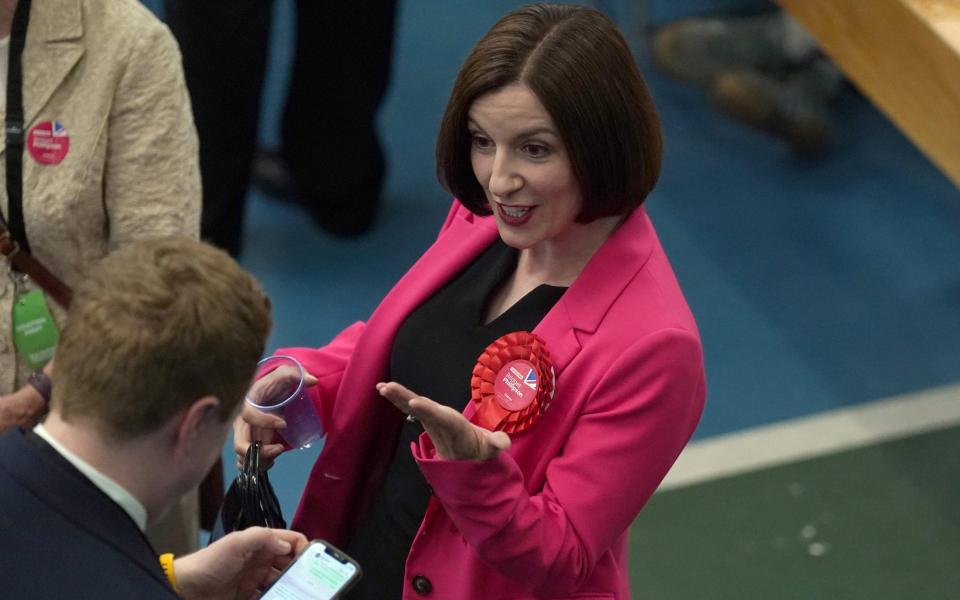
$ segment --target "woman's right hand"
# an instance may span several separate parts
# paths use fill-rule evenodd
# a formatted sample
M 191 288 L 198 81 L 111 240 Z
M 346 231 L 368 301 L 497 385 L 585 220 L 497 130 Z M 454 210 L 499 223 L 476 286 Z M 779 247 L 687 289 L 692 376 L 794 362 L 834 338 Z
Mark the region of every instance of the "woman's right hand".
M 247 449 L 252 441 L 261 441 L 260 466 L 267 470 L 272 466 L 274 459 L 284 451 L 284 444 L 274 441 L 276 430 L 286 428 L 286 422 L 279 416 L 258 410 L 244 400 L 241 412 L 235 420 L 234 425 L 234 446 L 237 457 L 237 466 L 241 469 Z M 264 375 L 254 383 L 254 387 L 269 386 L 289 375 L 281 368 Z M 309 387 L 317 384 L 317 379 L 305 371 L 304 386 Z

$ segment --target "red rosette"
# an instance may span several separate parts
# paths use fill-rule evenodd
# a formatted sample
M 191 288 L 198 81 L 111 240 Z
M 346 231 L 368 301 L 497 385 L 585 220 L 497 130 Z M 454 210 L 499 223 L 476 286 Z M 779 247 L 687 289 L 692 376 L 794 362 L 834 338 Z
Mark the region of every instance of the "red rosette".
M 555 376 L 549 352 L 544 341 L 534 334 L 523 331 L 507 333 L 490 344 L 479 357 L 472 373 L 471 382 L 471 399 L 478 405 L 474 421 L 480 426 L 490 430 L 501 430 L 511 434 L 521 433 L 531 427 L 547 409 L 554 394 Z

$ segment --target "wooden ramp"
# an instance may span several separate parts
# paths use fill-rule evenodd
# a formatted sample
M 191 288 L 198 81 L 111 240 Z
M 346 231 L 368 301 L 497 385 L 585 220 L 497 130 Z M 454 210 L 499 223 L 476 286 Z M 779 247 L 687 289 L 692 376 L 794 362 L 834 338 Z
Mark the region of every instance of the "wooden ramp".
M 890 118 L 923 153 L 960 188 L 960 0 L 776 0 L 803 24 L 824 50 L 871 101 Z

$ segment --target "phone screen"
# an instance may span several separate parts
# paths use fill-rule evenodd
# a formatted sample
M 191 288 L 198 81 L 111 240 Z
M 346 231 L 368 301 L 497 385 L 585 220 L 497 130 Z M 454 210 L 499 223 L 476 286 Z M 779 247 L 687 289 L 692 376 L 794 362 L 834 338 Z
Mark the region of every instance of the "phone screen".
M 335 548 L 320 540 L 314 540 L 304 551 L 261 596 L 261 600 L 332 600 L 359 576 L 359 567 L 347 556 Z

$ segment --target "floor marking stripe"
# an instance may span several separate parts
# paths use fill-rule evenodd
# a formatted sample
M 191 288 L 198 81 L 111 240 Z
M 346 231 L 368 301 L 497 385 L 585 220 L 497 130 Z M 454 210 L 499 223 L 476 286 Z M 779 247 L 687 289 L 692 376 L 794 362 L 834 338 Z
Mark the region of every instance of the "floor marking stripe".
M 960 425 L 960 383 L 914 393 L 911 393 L 854 406 L 697 441 L 688 445 L 661 485 L 659 491 L 682 487 L 891 440 Z

